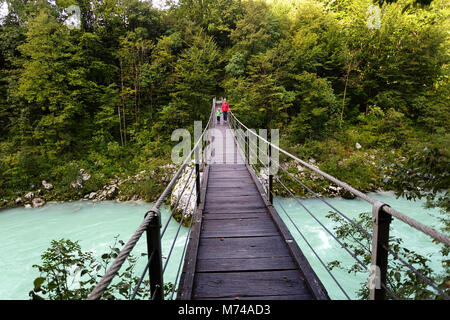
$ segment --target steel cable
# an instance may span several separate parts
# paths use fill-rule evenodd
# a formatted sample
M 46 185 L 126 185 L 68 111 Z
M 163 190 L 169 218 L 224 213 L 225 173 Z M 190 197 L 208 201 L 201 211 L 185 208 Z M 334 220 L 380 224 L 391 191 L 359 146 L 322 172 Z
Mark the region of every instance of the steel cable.
M 429 279 L 420 272 L 417 270 L 410 264 L 405 261 L 393 251 L 389 248 L 387 248 L 383 244 L 383 248 L 389 252 L 391 254 L 414 273 L 425 282 L 432 287 L 442 295 L 446 300 L 450 300 L 450 296 L 443 291 L 439 288 Z
M 173 241 L 168 255 L 164 266 L 163 269 L 163 275 L 165 271 L 168 263 L 168 262 L 170 259 L 172 252 L 174 246 L 180 230 L 188 207 L 189 206 L 191 197 L 195 188 L 193 187 L 191 190 L 189 197 L 187 201 L 182 215 L 180 221 L 176 234 Z
M 128 256 L 133 249 L 147 227 L 151 219 L 151 215 L 147 215 L 146 217 L 127 243 L 122 249 L 105 274 L 87 298 L 87 300 L 95 300 L 100 299 L 102 295 L 118 272 Z M 174 176 L 164 190 L 152 208 L 149 212 L 157 212 L 159 215 L 159 208 L 162 204 L 178 178 L 187 162 L 191 158 L 193 153 L 199 145 L 202 140 L 204 135 L 207 130 L 212 118 L 212 112 L 204 130 L 192 149 Z
M 357 258 L 355 254 L 354 254 L 349 250 L 345 244 L 344 244 L 335 236 L 333 234 L 324 224 L 317 219 L 307 207 L 303 205 L 303 203 L 297 199 L 293 193 L 277 178 L 279 177 L 275 177 L 276 179 L 291 195 L 316 221 L 317 222 L 321 225 L 323 229 L 329 233 L 333 239 L 339 243 L 343 249 L 344 249 L 362 266 L 363 270 L 367 270 L 367 266 Z
M 152 261 L 154 256 L 154 252 L 152 252 L 149 258 L 145 268 L 144 269 L 143 273 L 142 273 L 137 285 L 136 286 L 130 299 L 130 300 L 134 300 L 142 282 Z
M 195 168 L 195 166 L 193 166 L 189 174 L 189 176 L 185 184 L 184 185 L 182 190 L 180 194 L 177 199 L 176 203 L 173 208 L 171 213 L 165 225 L 161 234 L 161 239 L 162 239 L 174 213 L 178 206 L 178 204 L 181 198 L 185 191 L 186 187 L 190 181 L 190 179 Z
M 178 268 L 176 277 L 172 291 L 170 299 L 172 299 L 174 294 L 175 289 L 175 285 L 178 281 L 179 275 L 181 270 L 181 266 L 184 258 L 188 242 L 192 228 L 192 226 L 193 216 L 190 222 L 189 229 L 188 233 L 186 237 L 184 246 L 180 261 Z
M 365 235 L 366 235 L 370 240 L 372 236 L 363 228 L 351 219 L 349 218 L 321 197 L 319 196 L 312 190 L 300 181 L 294 176 L 281 166 L 281 165 L 277 160 L 276 162 L 277 164 L 279 168 L 280 168 L 285 172 L 298 183 L 300 184 L 310 192 L 313 193 L 316 198 L 318 198 L 339 214 L 356 227 Z M 370 252 L 361 242 L 355 239 L 356 242 L 360 245 L 366 250 Z M 258 159 L 260 162 L 265 168 L 269 170 L 269 164 L 265 165 L 258 157 Z M 255 144 L 251 144 L 254 146 L 261 152 L 263 153 L 265 152 Z M 273 161 L 271 157 L 269 161 Z
M 231 116 L 234 117 L 235 121 L 252 134 L 258 136 L 262 140 L 276 149 L 280 152 L 286 155 L 296 161 L 302 164 L 306 167 L 342 187 L 356 196 L 374 205 L 376 201 L 360 191 L 352 187 L 346 183 L 341 181 L 334 177 L 322 171 L 316 167 L 302 160 L 288 152 L 277 146 L 268 141 L 262 137 L 253 132 L 234 116 L 234 114 L 230 111 Z M 428 227 L 417 221 L 401 213 L 390 207 L 386 207 L 385 212 L 397 218 L 405 223 L 426 234 L 436 240 L 449 246 L 450 246 L 450 238 L 432 228 Z
M 282 205 L 280 199 L 276 198 L 280 206 L 296 229 L 303 239 L 308 246 L 325 269 L 327 272 L 336 283 L 340 289 L 344 294 L 348 300 L 352 300 L 350 298 L 343 288 L 337 280 L 333 275 L 329 269 L 322 260 L 316 252 L 303 234 L 299 229 Z

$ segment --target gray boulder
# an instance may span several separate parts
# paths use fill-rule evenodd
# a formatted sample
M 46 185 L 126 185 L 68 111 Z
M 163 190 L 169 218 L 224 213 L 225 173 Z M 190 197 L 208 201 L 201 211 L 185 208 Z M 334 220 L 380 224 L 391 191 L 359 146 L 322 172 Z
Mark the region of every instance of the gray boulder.
M 43 199 L 39 198 L 34 198 L 32 201 L 33 207 L 35 208 L 43 206 L 45 203 L 45 201 Z
M 35 194 L 32 192 L 28 192 L 30 193 L 27 193 L 24 197 L 27 199 L 32 200 L 30 199 L 34 198 Z
M 49 182 L 48 184 L 44 179 L 42 182 L 43 187 L 47 190 L 52 190 L 53 188 L 53 184 L 52 186 Z

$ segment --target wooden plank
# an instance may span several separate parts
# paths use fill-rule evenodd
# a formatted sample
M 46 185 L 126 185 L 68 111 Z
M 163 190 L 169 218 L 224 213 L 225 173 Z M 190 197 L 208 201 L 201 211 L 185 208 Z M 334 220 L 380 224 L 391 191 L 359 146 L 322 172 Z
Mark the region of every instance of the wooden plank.
M 217 192 L 217 194 L 209 194 L 205 203 L 205 208 L 209 208 L 211 206 L 221 206 L 231 207 L 239 205 L 239 206 L 246 207 L 250 206 L 251 207 L 265 207 L 263 200 L 258 196 L 242 196 L 226 197 L 220 196 L 220 192 Z
M 265 218 L 263 213 L 247 212 L 249 213 L 220 213 L 204 214 L 203 216 L 203 220 L 219 220 L 238 219 L 247 219 L 260 218 L 264 217 Z
M 268 214 L 269 211 L 265 208 L 234 208 L 214 207 L 208 207 L 210 208 L 204 210 L 202 214 L 218 214 L 235 213 L 233 214 L 242 213 L 256 213 L 254 212 Z
M 215 180 L 209 181 L 210 187 L 220 187 L 221 189 L 232 188 L 236 188 L 237 186 L 244 187 L 249 187 L 254 186 L 254 183 L 251 181 L 243 179 L 241 180 L 238 179 L 234 180 L 229 180 L 217 181 Z
M 256 183 L 259 192 L 265 203 L 276 226 L 279 231 L 281 236 L 286 242 L 288 249 L 299 269 L 304 274 L 305 282 L 315 299 L 322 300 L 328 300 L 330 299 L 326 290 L 322 283 L 312 268 L 285 224 L 272 204 L 270 203 L 265 195 L 264 189 L 262 185 L 258 183 Z M 252 178 L 256 182 L 258 180 L 254 172 L 249 169 L 249 172 Z
M 245 192 L 251 192 L 252 196 L 257 190 L 257 189 L 255 185 L 233 185 L 235 186 L 230 186 L 226 187 L 222 186 L 209 186 L 208 190 L 208 193 L 212 192 L 215 193 L 222 191 L 223 194 L 227 194 Z
M 232 188 L 239 187 L 252 186 L 256 185 L 251 181 L 245 180 L 242 181 L 238 180 L 233 181 L 227 180 L 229 181 L 224 181 L 218 182 L 214 180 L 210 181 L 209 180 L 210 187 L 219 187 L 223 189 L 224 188 Z
M 239 169 L 240 170 L 235 169 L 237 170 L 217 170 L 211 173 L 212 177 L 216 178 L 218 176 L 233 176 L 242 177 L 240 176 L 246 177 L 248 174 L 247 170 L 243 170 Z
M 235 172 L 226 173 L 222 172 L 218 173 L 215 173 L 215 174 L 209 177 L 210 181 L 215 181 L 216 179 L 220 181 L 221 180 L 229 179 L 234 180 L 246 180 L 251 181 L 251 177 L 250 176 L 246 176 L 242 174 L 239 174 Z
M 224 169 L 220 170 L 218 169 L 211 172 L 212 176 L 215 177 L 221 175 L 227 175 L 234 176 L 232 175 L 241 176 L 247 176 L 248 174 L 247 169 L 243 170 L 244 169 L 238 169 L 226 170 Z M 230 166 L 231 168 L 231 165 Z
M 255 230 L 249 229 L 251 230 L 234 230 L 224 231 L 220 230 L 210 231 L 202 231 L 201 238 L 214 238 L 219 239 L 217 238 L 225 239 L 238 238 L 240 239 L 244 237 L 247 238 L 255 237 L 278 236 L 278 232 L 275 230 Z
M 230 193 L 228 192 L 223 192 L 220 190 L 216 190 L 216 192 L 209 192 L 205 202 L 211 201 L 212 198 L 215 202 L 217 200 L 221 201 L 225 201 L 233 199 L 237 199 L 249 201 L 262 201 L 262 200 L 259 196 L 255 196 L 254 192 L 249 191 L 242 194 L 238 193 L 234 195 L 230 195 Z
M 248 174 L 247 169 L 245 166 L 245 162 L 244 164 L 230 164 L 226 165 L 220 164 L 212 164 L 211 167 L 211 173 L 220 173 L 224 172 Z
M 270 257 L 289 256 L 289 251 L 280 236 L 270 236 L 266 237 L 252 237 L 230 238 L 201 238 L 199 245 L 198 259 L 227 258 L 247 258 Z
M 217 202 L 219 203 L 209 203 L 205 205 L 205 209 L 209 212 L 220 212 L 221 209 L 223 213 L 224 212 L 227 212 L 240 210 L 240 211 L 244 210 L 251 211 L 261 209 L 259 210 L 267 208 L 262 204 L 255 204 L 242 202 L 230 203 L 223 203 Z
M 180 299 L 185 300 L 191 299 L 194 282 L 195 273 L 200 237 L 202 221 L 202 214 L 204 207 L 208 182 L 208 177 L 210 166 L 206 166 L 202 181 L 200 197 L 201 201 L 199 206 L 197 206 L 193 216 L 193 223 L 187 248 L 184 261 L 183 268 L 180 278 L 176 300 Z
M 290 256 L 283 256 L 279 257 L 271 257 L 249 258 L 229 258 L 225 259 L 221 258 L 211 259 L 198 259 L 196 272 L 201 272 L 242 271 L 252 271 L 275 270 L 289 270 L 296 269 L 297 267 Z
M 300 294 L 304 295 L 308 295 L 308 290 L 300 273 L 298 270 L 282 270 L 278 271 L 242 272 L 206 273 L 197 273 L 194 283 L 195 292 L 193 299 L 208 298 L 240 297 L 251 296 L 296 295 Z
M 244 176 L 248 176 L 249 174 L 246 168 L 245 169 L 245 164 L 241 165 L 237 165 L 229 164 L 228 167 L 219 167 L 212 170 L 211 173 L 215 175 L 224 174 L 239 174 Z M 212 167 L 215 167 L 220 166 L 219 164 L 213 164 Z
M 239 234 L 245 236 L 246 232 L 250 234 L 255 231 L 265 231 L 270 232 L 277 234 L 278 231 L 273 223 L 270 219 L 260 219 L 257 218 L 253 219 L 242 219 L 214 220 L 207 220 L 203 221 L 202 228 L 202 236 L 207 233 L 210 237 L 212 233 L 213 234 L 218 234 L 218 236 L 237 236 L 234 234 Z
M 216 184 L 220 184 L 221 186 L 224 184 L 230 183 L 234 183 L 234 185 L 239 184 L 246 183 L 250 184 L 254 184 L 254 183 L 250 177 L 229 177 L 223 176 L 225 177 L 216 177 L 213 179 L 209 179 L 210 186 L 214 186 Z
M 214 193 L 209 193 L 205 203 L 209 203 L 213 204 L 220 203 L 240 203 L 261 204 L 265 205 L 264 204 L 263 200 L 259 196 L 251 195 L 241 195 L 229 196 L 226 192 L 222 192 L 218 191 Z

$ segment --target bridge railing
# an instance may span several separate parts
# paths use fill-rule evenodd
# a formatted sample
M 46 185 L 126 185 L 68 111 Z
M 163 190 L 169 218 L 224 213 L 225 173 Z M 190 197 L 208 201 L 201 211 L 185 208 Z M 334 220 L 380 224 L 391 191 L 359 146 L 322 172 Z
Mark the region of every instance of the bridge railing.
M 164 292 L 164 274 L 169 262 L 183 222 L 187 215 L 187 210 L 195 189 L 196 203 L 199 204 L 200 198 L 200 186 L 202 182 L 200 179 L 200 168 L 207 164 L 206 159 L 208 155 L 203 154 L 210 148 L 203 149 L 202 144 L 203 140 L 207 141 L 206 136 L 213 123 L 213 119 L 215 108 L 215 104 L 213 104 L 210 116 L 205 128 L 188 155 L 151 209 L 145 215 L 144 219 L 135 232 L 119 253 L 109 268 L 90 294 L 87 299 L 90 300 L 96 300 L 101 299 L 106 290 L 113 280 L 118 274 L 120 269 L 135 247 L 142 235 L 146 232 L 147 252 L 147 263 L 129 299 L 133 300 L 141 294 L 140 288 L 148 272 L 151 292 L 147 293 L 151 300 L 163 300 L 165 295 L 169 295 L 172 300 L 178 282 L 192 224 L 193 216 L 190 220 L 188 233 L 185 239 L 183 251 L 178 266 L 175 282 L 170 292 Z M 183 209 L 177 230 L 164 263 L 163 261 L 161 241 L 164 236 L 168 226 L 174 216 L 175 212 L 179 205 L 181 198 L 187 189 L 188 185 L 195 183 L 195 188 L 192 185 L 188 199 Z M 166 200 L 174 186 L 186 170 L 188 171 L 188 177 L 163 228 L 162 226 L 160 208 Z M 189 171 L 188 166 L 194 156 L 195 163 Z
M 387 294 L 393 299 L 399 299 L 388 286 L 387 280 L 388 262 L 389 254 L 399 261 L 419 278 L 441 295 L 445 299 L 449 300 L 450 296 L 435 283 L 403 259 L 389 247 L 389 230 L 390 222 L 395 218 L 429 236 L 434 240 L 450 247 L 450 238 L 439 232 L 405 215 L 386 204 L 376 200 L 334 177 L 322 171 L 315 166 L 298 158 L 267 139 L 246 126 L 230 111 L 230 124 L 237 142 L 249 166 L 254 170 L 253 165 L 267 169 L 268 177 L 266 187 L 266 194 L 272 205 L 275 199 L 291 223 L 347 299 L 350 297 L 328 267 L 316 252 L 311 244 L 291 217 L 278 198 L 274 198 L 273 184 L 274 180 L 306 211 L 363 269 L 369 271 L 370 299 L 375 300 L 384 300 Z M 275 151 L 284 155 L 361 199 L 369 203 L 372 207 L 372 233 L 369 232 L 332 205 L 325 199 L 306 185 L 281 165 L 278 159 L 274 159 L 272 155 Z M 359 230 L 372 244 L 371 253 L 371 263 L 369 267 L 360 260 L 356 253 L 351 251 L 345 244 L 324 225 L 282 181 L 280 176 L 275 174 L 274 166 L 283 171 L 293 182 L 298 184 Z M 257 159 L 254 164 L 250 159 Z

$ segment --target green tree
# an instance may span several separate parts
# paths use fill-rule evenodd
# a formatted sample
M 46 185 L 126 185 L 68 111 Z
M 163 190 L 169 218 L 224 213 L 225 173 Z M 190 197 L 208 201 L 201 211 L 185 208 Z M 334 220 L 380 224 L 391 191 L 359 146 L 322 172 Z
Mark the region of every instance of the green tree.
M 118 255 L 125 243 L 116 236 L 113 245 L 108 248 L 109 251 L 101 255 L 100 260 L 90 251 L 82 251 L 78 241 L 73 242 L 67 239 L 51 240 L 51 246 L 41 255 L 42 265 L 32 265 L 39 270 L 40 276 L 34 280 L 34 286 L 28 295 L 34 300 L 85 300 L 95 287 L 98 281 L 106 272 L 114 260 Z M 127 258 L 123 266 L 115 278 L 102 295 L 101 299 L 113 300 L 120 299 L 130 299 L 139 281 L 139 277 L 135 272 L 136 265 L 139 258 L 131 254 Z M 150 285 L 149 280 L 144 280 L 137 291 L 136 296 L 137 299 L 150 299 Z M 164 283 L 165 296 L 171 294 L 173 287 L 173 283 Z M 139 257 L 144 257 L 148 254 L 142 253 Z
M 319 139 L 324 137 L 335 127 L 339 108 L 337 99 L 329 82 L 325 79 L 317 77 L 317 75 L 304 72 L 302 74 L 295 76 L 296 83 L 295 87 L 294 114 L 288 129 L 292 142 L 297 143 L 301 143 L 308 139 Z
M 86 70 L 80 63 L 77 53 L 78 47 L 72 41 L 69 30 L 60 24 L 44 8 L 30 21 L 26 35 L 27 41 L 18 48 L 27 59 L 24 61 L 18 84 L 18 93 L 27 102 L 31 117 L 30 122 L 35 127 L 33 131 L 33 139 L 46 146 L 49 153 L 54 155 L 72 150 L 79 127 L 76 125 L 76 121 L 86 116 L 82 102 L 83 94 L 96 84 L 86 80 Z
M 212 98 L 217 89 L 218 81 L 218 66 L 220 62 L 220 53 L 218 48 L 212 37 L 201 33 L 193 37 L 192 44 L 180 54 L 174 69 L 174 78 L 175 84 L 174 91 L 171 95 L 171 100 L 168 105 L 164 106 L 160 112 L 160 117 L 158 122 L 154 125 L 153 130 L 160 132 L 160 136 L 167 139 L 173 129 L 180 128 L 192 127 L 195 120 L 207 121 L 210 111 Z

